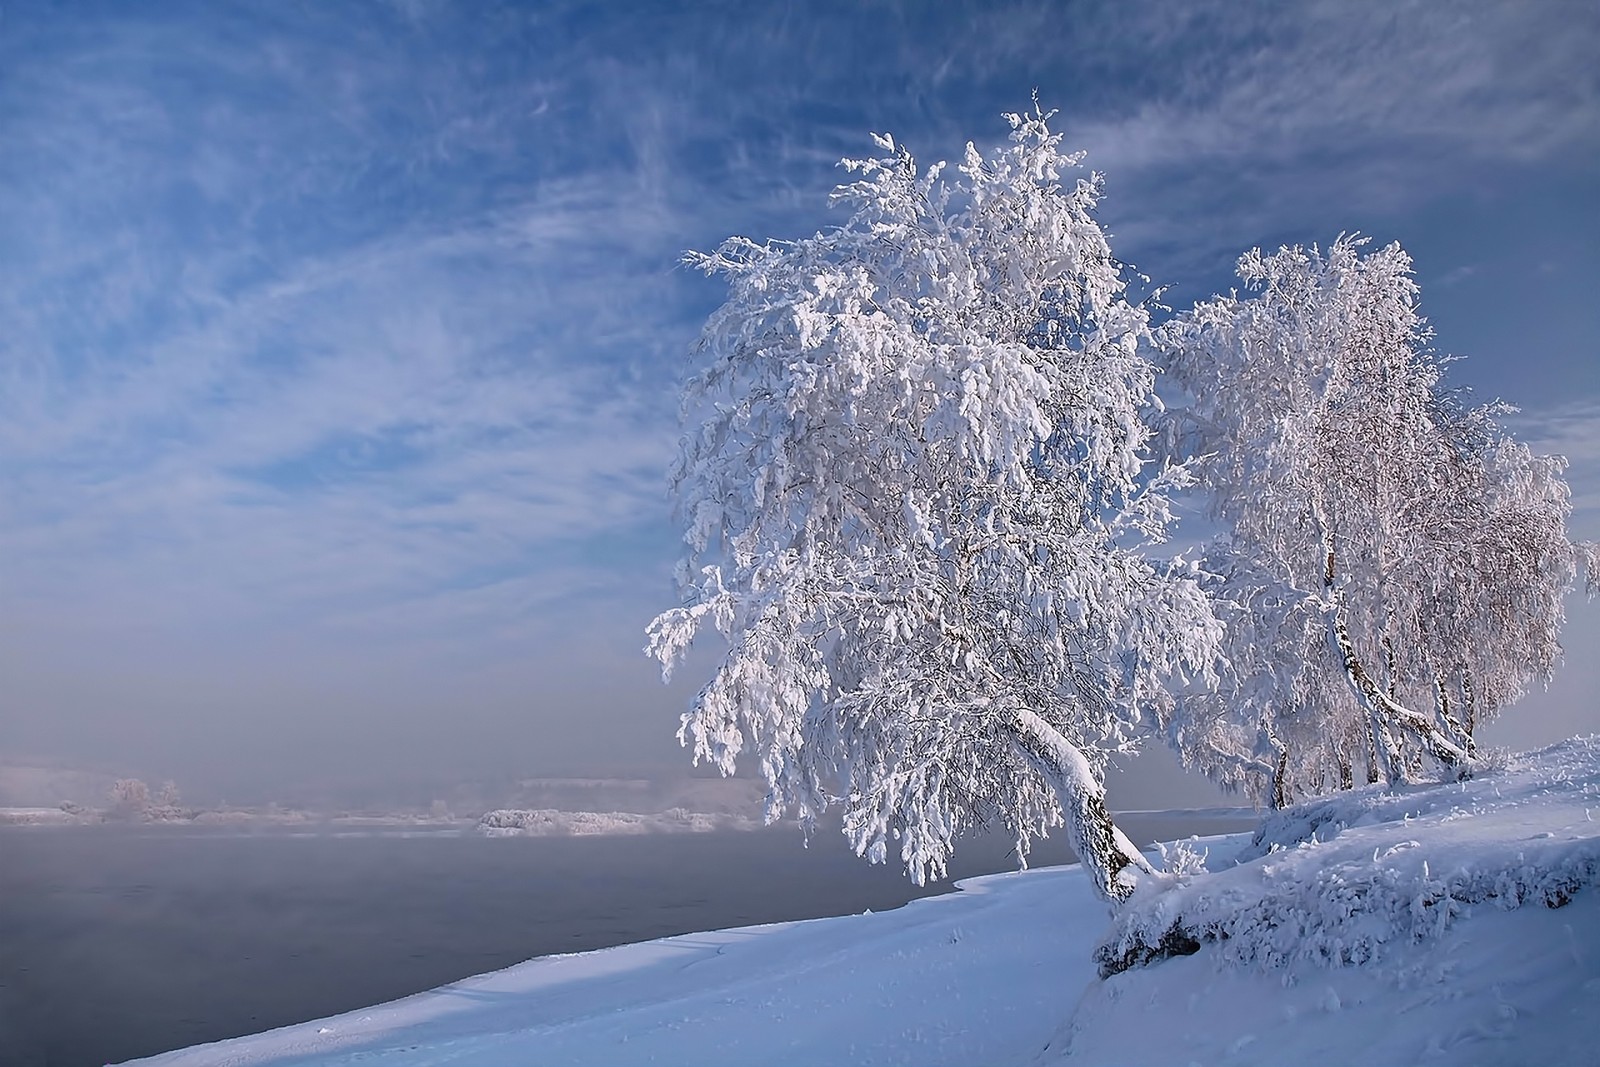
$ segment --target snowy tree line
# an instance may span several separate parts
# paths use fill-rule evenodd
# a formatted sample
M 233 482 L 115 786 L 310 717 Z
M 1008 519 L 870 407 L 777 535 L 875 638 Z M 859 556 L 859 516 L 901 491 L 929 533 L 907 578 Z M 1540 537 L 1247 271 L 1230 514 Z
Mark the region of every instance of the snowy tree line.
M 683 396 L 684 438 L 670 477 L 686 527 L 679 604 L 651 623 L 648 648 L 668 673 L 699 633 L 720 633 L 729 651 L 682 718 L 680 740 L 726 773 L 754 758 L 769 785 L 768 817 L 794 813 L 806 824 L 837 806 L 855 851 L 877 862 L 895 854 L 917 881 L 942 874 L 958 837 L 976 826 L 1003 826 L 1025 858 L 1032 839 L 1062 825 L 1102 896 L 1113 902 L 1162 877 L 1115 826 L 1103 799 L 1107 758 L 1155 735 L 1220 785 L 1272 806 L 1366 781 L 1403 782 L 1473 772 L 1475 728 L 1549 675 L 1559 659 L 1564 596 L 1583 566 L 1594 593 L 1600 550 L 1568 540 L 1569 497 L 1559 458 L 1536 456 L 1444 379 L 1445 361 L 1430 349 L 1408 257 L 1397 245 L 1368 252 L 1359 238 L 1241 258 L 1241 290 L 1156 322 L 1156 298 L 1137 301 L 1094 213 L 1102 188 L 1037 110 L 1012 117 L 1010 141 L 986 155 L 970 145 L 952 177 L 881 136 L 879 158 L 844 162 L 854 177 L 833 195 L 850 213 L 844 224 L 795 242 L 732 239 L 689 262 L 728 281 L 731 295 L 706 325 Z M 1169 552 L 1176 498 L 1199 500 L 1219 534 L 1191 559 Z
M 111 818 L 133 820 L 156 820 L 182 817 L 179 788 L 173 780 L 166 780 L 155 793 L 142 779 L 122 778 L 114 781 L 106 793 L 111 806 L 108 813 Z M 65 809 L 72 813 L 72 808 Z

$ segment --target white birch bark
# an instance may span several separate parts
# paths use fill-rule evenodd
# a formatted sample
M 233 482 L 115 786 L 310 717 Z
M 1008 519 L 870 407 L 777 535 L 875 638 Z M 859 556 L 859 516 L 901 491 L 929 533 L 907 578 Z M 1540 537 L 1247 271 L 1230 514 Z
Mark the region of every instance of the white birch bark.
M 1027 709 L 1018 709 L 1013 723 L 1018 751 L 1055 790 L 1065 816 L 1068 842 L 1080 859 L 1098 896 L 1114 904 L 1126 899 L 1136 889 L 1140 876 L 1155 876 L 1157 871 L 1115 824 L 1105 804 L 1105 789 L 1087 758 L 1046 721 Z

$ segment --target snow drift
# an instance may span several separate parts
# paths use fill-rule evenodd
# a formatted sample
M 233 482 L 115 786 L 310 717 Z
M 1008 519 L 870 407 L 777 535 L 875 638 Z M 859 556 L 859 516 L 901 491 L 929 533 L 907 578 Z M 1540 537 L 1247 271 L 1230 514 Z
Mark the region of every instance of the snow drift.
M 1396 946 L 1439 936 L 1474 904 L 1510 909 L 1532 902 L 1557 909 L 1600 877 L 1600 841 L 1592 814 L 1600 808 L 1600 738 L 1576 738 L 1512 761 L 1506 771 L 1463 782 L 1389 790 L 1373 786 L 1312 801 L 1270 816 L 1229 869 L 1209 872 L 1139 898 L 1117 915 L 1112 937 L 1096 950 L 1102 974 L 1113 974 L 1157 957 L 1192 952 L 1213 941 L 1221 958 L 1271 967 L 1299 960 L 1348 965 L 1380 959 Z

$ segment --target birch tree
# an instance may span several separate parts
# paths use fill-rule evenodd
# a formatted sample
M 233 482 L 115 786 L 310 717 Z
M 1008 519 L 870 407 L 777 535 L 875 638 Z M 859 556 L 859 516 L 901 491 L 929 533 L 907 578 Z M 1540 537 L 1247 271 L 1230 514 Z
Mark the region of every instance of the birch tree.
M 1422 755 L 1464 774 L 1472 763 L 1472 722 L 1517 697 L 1559 662 L 1563 605 L 1581 550 L 1565 536 L 1570 504 L 1559 458 L 1535 456 L 1496 424 L 1496 407 L 1468 407 L 1443 385 L 1444 362 L 1429 347 L 1409 258 L 1397 244 L 1363 255 L 1361 239 L 1342 237 L 1325 252 L 1297 247 L 1243 256 L 1238 270 L 1247 292 L 1203 303 L 1161 328 L 1160 359 L 1190 397 L 1180 416 L 1185 449 L 1197 454 L 1211 514 L 1225 529 L 1212 551 L 1214 572 L 1246 569 L 1252 580 L 1225 582 L 1234 600 L 1271 599 L 1282 617 L 1264 643 L 1260 620 L 1249 611 L 1234 619 L 1224 645 L 1237 666 L 1220 692 L 1187 694 L 1172 728 L 1186 757 L 1222 781 L 1274 797 L 1352 784 L 1357 765 L 1393 783 L 1413 775 Z M 1255 747 L 1244 753 L 1237 733 L 1227 758 L 1206 749 L 1198 722 L 1229 717 L 1258 728 Z M 1231 783 L 1225 764 L 1252 759 L 1251 776 Z M 1261 775 L 1265 762 L 1274 763 L 1270 795 Z
M 1210 679 L 1222 628 L 1193 568 L 1151 559 L 1169 524 L 1169 494 L 1189 483 L 1184 467 L 1151 465 L 1149 415 L 1157 408 L 1152 367 L 1139 346 L 1149 327 L 1145 310 L 1127 299 L 1121 271 L 1093 214 L 1101 189 L 1038 113 L 1010 116 L 1010 142 L 985 155 L 970 144 L 954 178 L 941 163 L 924 170 L 889 137 L 875 138 L 884 155 L 843 164 L 856 176 L 833 195 L 850 213 L 843 225 L 795 242 L 733 240 L 688 262 L 729 282 L 730 297 L 708 320 L 683 397 L 684 438 L 670 478 L 686 528 L 678 605 L 650 624 L 648 650 L 669 671 L 697 635 L 714 629 L 730 650 L 682 718 L 679 740 L 727 774 L 741 758 L 755 759 L 768 785 L 768 819 L 794 813 L 807 825 L 836 805 L 856 853 L 883 862 L 893 849 L 916 881 L 943 874 L 956 838 L 978 824 L 1004 827 L 1025 858 L 1030 841 L 1061 823 L 1104 899 L 1123 900 L 1152 869 L 1106 811 L 1103 778 L 1107 755 L 1125 748 L 1170 706 L 1169 680 Z

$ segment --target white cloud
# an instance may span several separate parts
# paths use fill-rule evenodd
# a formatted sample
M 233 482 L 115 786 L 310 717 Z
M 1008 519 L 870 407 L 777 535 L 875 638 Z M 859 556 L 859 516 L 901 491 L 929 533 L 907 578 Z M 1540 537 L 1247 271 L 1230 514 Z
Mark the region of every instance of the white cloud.
M 834 21 L 758 5 L 728 19 L 641 5 L 624 15 L 574 4 L 473 12 L 420 0 L 395 0 L 394 9 L 210 4 L 96 15 L 8 9 L 0 47 L 0 323 L 0 672 L 52 713 L 130 693 L 155 723 L 165 702 L 192 704 L 191 728 L 212 713 L 177 680 L 207 659 L 205 702 L 251 688 L 262 717 L 338 678 L 323 706 L 405 698 L 431 662 L 539 662 L 497 689 L 501 707 L 518 708 L 541 671 L 575 694 L 624 676 L 650 608 L 669 595 L 662 473 L 675 439 L 673 385 L 716 286 L 674 269 L 679 252 L 738 233 L 795 237 L 837 220 L 822 207 L 840 155 L 870 152 L 867 130 L 889 130 L 931 159 L 1004 136 L 997 112 L 1022 107 L 1034 85 L 1109 180 L 1118 249 L 1171 248 L 1171 268 L 1234 254 L 1322 203 L 1396 202 L 1427 195 L 1418 174 L 1572 155 L 1595 148 L 1594 15 L 1588 5 L 1352 6 L 965 3 L 865 5 Z M 1550 448 L 1571 454 L 1580 521 L 1593 523 L 1599 479 L 1593 417 L 1574 409 L 1549 421 Z M 83 658 L 118 674 L 97 688 L 66 684 Z M 463 675 L 430 679 L 441 694 Z
M 1227 29 L 1179 42 L 1175 82 L 1122 117 L 1084 122 L 1077 128 L 1107 161 L 1120 167 L 1181 165 L 1209 157 L 1248 158 L 1256 165 L 1300 158 L 1309 148 L 1339 161 L 1340 174 L 1375 144 L 1400 152 L 1450 151 L 1482 163 L 1592 149 L 1600 140 L 1600 89 L 1587 73 L 1600 33 L 1600 19 L 1591 5 L 1508 5 L 1489 2 L 1402 6 L 1328 3 L 1249 9 L 1236 4 L 1190 6 L 1191 19 L 1225 21 Z
M 1592 5 L 1471 3 L 1384 5 L 1331 2 L 1290 5 L 1192 4 L 1140 42 L 1170 50 L 1151 77 L 1152 89 L 1088 115 L 1064 115 L 1068 141 L 1088 148 L 1090 164 L 1110 174 L 1116 232 L 1124 248 L 1161 249 L 1188 272 L 1230 261 L 1243 247 L 1284 231 L 1318 226 L 1331 208 L 1342 227 L 1365 214 L 1400 214 L 1426 204 L 1471 172 L 1488 181 L 1509 167 L 1592 161 L 1600 151 L 1600 89 L 1589 71 L 1600 44 L 1600 16 Z
M 65 64 L 26 63 L 6 101 L 38 103 L 39 113 L 17 127 L 37 163 L 14 183 L 0 225 L 28 239 L 0 264 L 4 389 L 0 391 L 0 543 L 12 565 L 0 592 L 12 613 L 51 603 L 126 622 L 207 626 L 224 619 L 346 618 L 416 630 L 420 622 L 392 609 L 425 604 L 442 627 L 492 603 L 481 590 L 522 571 L 541 574 L 515 604 L 608 585 L 611 566 L 571 557 L 570 545 L 663 525 L 662 473 L 672 444 L 671 358 L 690 338 L 672 273 L 682 222 L 662 200 L 675 193 L 657 161 L 535 159 L 507 195 L 450 200 L 463 185 L 433 183 L 428 168 L 509 168 L 559 138 L 540 139 L 549 84 L 499 86 L 491 103 L 439 62 L 415 71 L 393 56 L 309 37 L 227 40 L 226 24 L 195 40 L 180 27 L 129 23 L 120 34 L 88 35 Z M 432 108 L 413 139 L 406 115 L 385 114 L 394 94 Z M 192 99 L 160 78 L 164 67 L 207 80 Z M 420 198 L 365 220 L 369 197 L 403 194 Z M 194 220 L 172 198 L 195 194 Z M 372 179 L 385 166 L 401 177 Z

